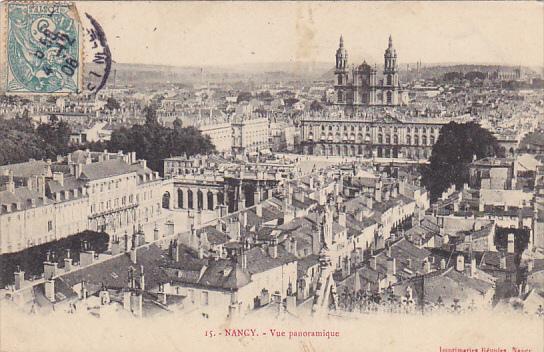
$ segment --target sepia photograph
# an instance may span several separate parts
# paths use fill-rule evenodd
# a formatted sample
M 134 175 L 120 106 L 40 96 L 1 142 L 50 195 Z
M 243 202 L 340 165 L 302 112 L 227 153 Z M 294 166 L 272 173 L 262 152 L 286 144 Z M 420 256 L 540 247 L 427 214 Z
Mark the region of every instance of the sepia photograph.
M 544 2 L 536 1 L 109 1 L 4 0 L 0 2 L 0 352 L 139 351 L 454 352 L 544 352 Z

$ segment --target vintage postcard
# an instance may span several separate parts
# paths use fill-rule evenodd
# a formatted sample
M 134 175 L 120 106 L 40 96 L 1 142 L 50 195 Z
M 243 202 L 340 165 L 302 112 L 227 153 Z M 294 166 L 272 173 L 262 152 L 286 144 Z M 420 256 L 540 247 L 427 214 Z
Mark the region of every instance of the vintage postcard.
M 314 1 L 61 1 L 5 0 L 0 3 L 0 352 L 129 351 L 228 351 L 543 352 L 544 346 L 544 7 L 543 2 Z

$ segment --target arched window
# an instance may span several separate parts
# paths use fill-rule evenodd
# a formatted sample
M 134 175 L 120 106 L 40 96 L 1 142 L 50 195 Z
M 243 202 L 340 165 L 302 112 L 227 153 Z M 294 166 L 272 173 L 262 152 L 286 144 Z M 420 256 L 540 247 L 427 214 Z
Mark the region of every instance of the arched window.
M 163 195 L 162 200 L 162 208 L 167 209 L 171 208 L 170 207 L 170 194 L 169 192 L 165 192 Z
M 219 192 L 217 196 L 217 200 L 218 204 L 223 205 L 224 205 L 224 196 L 223 192 Z
M 411 143 L 411 136 L 409 135 L 408 134 L 406 138 L 406 142 L 409 146 Z
M 189 189 L 187 192 L 188 203 L 187 206 L 189 209 L 193 209 L 194 207 L 193 191 Z
M 430 136 L 430 141 L 431 145 L 434 145 L 435 143 L 435 137 L 434 136 Z
M 418 135 L 415 135 L 414 138 L 414 143 L 415 145 L 419 145 L 419 139 Z
M 200 190 L 198 190 L 197 193 L 197 209 L 203 209 L 203 192 Z
M 382 144 L 383 142 L 383 136 L 382 134 L 378 134 L 378 143 Z
M 178 195 L 178 208 L 184 208 L 184 193 L 182 189 L 178 189 L 177 193 Z
M 394 140 L 394 144 L 398 144 L 398 135 L 394 135 L 393 142 Z
M 386 135 L 386 139 L 384 140 L 386 140 L 386 144 L 390 144 L 391 143 L 391 139 L 390 135 Z
M 207 202 L 208 210 L 213 210 L 214 208 L 214 204 L 213 193 L 210 191 L 208 191 L 207 194 Z
M 388 86 L 392 85 L 392 77 L 391 75 L 387 75 L 387 85 L 390 85 Z
M 422 138 L 422 145 L 427 145 L 427 139 L 426 135 L 423 135 Z
M 390 91 L 389 90 L 386 94 L 387 100 L 387 104 L 392 104 L 392 92 Z

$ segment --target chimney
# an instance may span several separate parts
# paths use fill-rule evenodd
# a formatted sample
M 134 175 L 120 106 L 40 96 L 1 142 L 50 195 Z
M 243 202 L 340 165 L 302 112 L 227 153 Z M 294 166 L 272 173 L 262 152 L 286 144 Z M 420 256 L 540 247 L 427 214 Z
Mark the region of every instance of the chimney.
M 140 288 L 143 292 L 145 289 L 145 280 L 144 267 L 142 264 L 140 267 Z
M 391 189 L 391 192 L 390 197 L 392 198 L 396 198 L 398 194 L 397 193 L 397 186 L 395 185 L 393 185 Z
M 54 302 L 55 302 L 55 281 L 52 279 L 46 279 L 45 284 L 44 282 L 45 296 L 49 301 Z
M 348 227 L 346 225 L 346 217 L 347 217 L 346 213 L 342 211 L 338 215 L 338 221 L 339 225 L 343 226 L 344 228 Z
M 398 193 L 404 195 L 405 193 L 405 189 L 406 181 L 403 176 L 398 185 Z
M 529 261 L 527 263 L 527 272 L 530 273 L 534 270 L 534 259 L 529 259 Z
M 387 261 L 387 274 L 390 275 L 395 275 L 396 273 L 396 259 L 394 258 L 388 258 Z
M 377 257 L 375 256 L 371 256 L 370 259 L 370 268 L 374 270 L 377 270 Z
M 460 253 L 457 257 L 456 262 L 456 270 L 460 272 L 463 272 L 464 270 L 464 256 L 461 254 Z
M 446 261 L 443 257 L 440 262 L 440 269 L 444 270 L 446 267 Z
M 70 249 L 67 249 L 66 252 L 66 258 L 64 258 L 64 268 L 65 272 L 68 272 L 72 270 L 73 259 L 70 256 Z
M 37 190 L 41 197 L 45 197 L 45 176 L 41 175 L 39 176 L 37 176 Z
M 173 240 L 170 245 L 172 247 L 170 248 L 171 254 L 171 259 L 176 262 L 180 261 L 179 260 L 179 248 L 177 240 Z
M 475 257 L 471 257 L 469 269 L 468 276 L 473 278 L 476 272 L 476 259 Z
M 15 191 L 15 183 L 13 178 L 13 174 L 11 170 L 9 170 L 8 182 L 7 182 L 6 186 L 6 190 L 11 193 L 14 193 Z
M 413 269 L 413 262 L 411 258 L 408 258 L 407 261 L 407 266 L 409 269 Z
M 159 239 L 159 229 L 157 225 L 155 223 L 154 232 L 153 230 L 154 238 L 153 236 L 154 240 L 154 241 L 158 241 Z
M 501 253 L 500 258 L 500 269 L 501 269 L 505 270 L 507 266 L 506 255 L 503 253 Z
M 129 237 L 126 231 L 125 230 L 124 239 L 124 251 L 127 252 L 128 252 L 130 248 L 129 247 L 129 241 L 128 237 Z
M 232 240 L 236 240 L 236 241 L 240 239 L 240 224 L 237 220 L 231 219 L 230 218 L 229 225 L 229 231 L 230 237 Z
M 242 270 L 247 270 L 247 255 L 243 249 L 240 255 L 239 262 Z
M 61 186 L 64 186 L 64 174 L 61 172 L 54 172 L 53 175 L 53 180 L 58 182 Z
M 297 242 L 295 238 L 291 237 L 291 243 L 290 247 L 291 249 L 291 253 L 295 256 L 297 256 L 298 252 L 297 246 Z
M 84 164 L 77 163 L 75 164 L 74 165 L 74 175 L 76 178 L 80 178 L 82 173 L 83 165 Z
M 389 189 L 386 189 L 383 196 L 383 200 L 386 202 L 389 201 L 390 196 L 390 192 Z
M 247 212 L 244 211 L 244 212 L 239 213 L 239 219 L 241 228 L 245 228 L 247 225 Z
M 426 273 L 426 274 L 431 272 L 431 262 L 427 259 L 426 261 L 425 259 L 424 266 L 424 273 Z
M 18 290 L 22 288 L 24 281 L 24 276 L 25 272 L 20 270 L 20 268 L 18 268 L 18 269 L 14 274 L 15 290 Z
M 268 252 L 270 257 L 275 259 L 278 255 L 278 252 L 277 239 L 273 238 L 275 239 L 272 239 L 271 243 L 268 248 Z
M 132 248 L 130 252 L 130 258 L 133 264 L 137 264 L 137 248 Z
M 366 204 L 367 208 L 372 209 L 373 207 L 373 198 L 370 196 L 369 195 L 366 199 Z
M 507 252 L 510 253 L 515 253 L 515 237 L 513 233 L 509 233 L 507 239 Z
M 377 202 L 381 202 L 381 195 L 382 197 L 381 189 L 376 189 L 374 193 L 374 198 L 376 201 Z
M 85 250 L 87 251 L 82 251 L 80 254 L 80 265 L 83 267 L 90 265 L 94 263 L 95 253 L 94 251 L 90 250 Z
M 51 279 L 57 276 L 58 274 L 58 263 L 49 261 L 49 254 L 48 256 L 48 260 L 43 263 L 44 267 L 44 278 L 47 280 Z

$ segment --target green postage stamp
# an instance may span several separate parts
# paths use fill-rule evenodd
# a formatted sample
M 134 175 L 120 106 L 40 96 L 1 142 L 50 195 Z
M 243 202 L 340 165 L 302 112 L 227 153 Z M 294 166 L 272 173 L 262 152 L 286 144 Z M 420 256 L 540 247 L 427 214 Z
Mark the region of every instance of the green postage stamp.
M 3 63 L 5 72 L 4 76 L 3 89 L 6 93 L 25 94 L 62 94 L 77 93 L 81 92 L 82 74 L 82 35 L 80 20 L 75 6 L 71 3 L 55 2 L 29 2 L 9 1 L 4 4 L 3 29 L 5 59 Z

